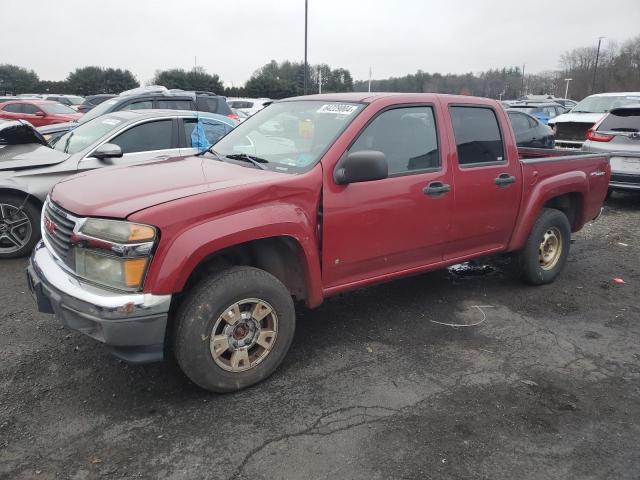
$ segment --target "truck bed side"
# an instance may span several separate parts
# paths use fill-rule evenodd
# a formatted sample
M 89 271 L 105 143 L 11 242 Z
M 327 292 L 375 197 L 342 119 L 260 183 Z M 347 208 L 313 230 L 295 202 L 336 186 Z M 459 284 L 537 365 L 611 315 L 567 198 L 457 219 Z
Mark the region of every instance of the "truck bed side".
M 559 150 L 520 148 L 518 150 L 522 169 L 523 189 L 519 218 L 509 246 L 510 251 L 516 250 L 522 247 L 542 208 L 549 207 L 558 208 L 567 214 L 573 232 L 580 230 L 587 222 L 597 217 L 607 192 L 610 175 L 609 156 L 599 154 L 584 154 Z

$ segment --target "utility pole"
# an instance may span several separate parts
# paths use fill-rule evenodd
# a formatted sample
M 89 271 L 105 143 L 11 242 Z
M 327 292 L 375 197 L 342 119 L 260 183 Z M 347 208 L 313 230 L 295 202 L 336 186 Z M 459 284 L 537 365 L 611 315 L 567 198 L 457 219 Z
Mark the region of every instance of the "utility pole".
M 194 71 L 197 67 L 197 56 L 194 56 Z
M 318 93 L 321 94 L 322 92 L 322 70 L 320 67 L 319 72 L 318 89 Z
M 308 67 L 307 58 L 307 50 L 308 28 L 308 0 L 305 0 L 305 23 L 304 46 L 304 86 L 303 91 L 305 96 L 307 93 L 307 71 Z
M 572 78 L 565 78 L 564 80 L 566 83 L 565 91 L 565 95 L 564 98 L 566 99 L 570 98 L 568 96 L 569 82 L 573 80 Z
M 591 94 L 595 93 L 596 78 L 598 62 L 602 39 L 607 38 L 605 37 L 599 37 L 598 40 L 598 44 L 595 62 L 591 90 Z
M 369 71 L 368 89 L 369 94 L 371 91 L 371 86 L 372 70 L 370 66 Z
M 521 86 L 521 96 L 524 96 L 525 92 L 524 90 L 525 74 L 525 63 L 523 63 L 522 71 Z

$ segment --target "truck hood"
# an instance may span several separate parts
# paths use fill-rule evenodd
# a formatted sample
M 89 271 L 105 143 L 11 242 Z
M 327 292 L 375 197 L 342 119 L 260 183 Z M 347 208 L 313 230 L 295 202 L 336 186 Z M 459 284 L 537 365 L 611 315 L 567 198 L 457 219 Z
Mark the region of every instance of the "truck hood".
M 12 145 L 0 146 L 0 171 L 34 168 L 57 164 L 69 159 L 69 155 L 46 146 L 33 143 L 35 144 Z
M 80 216 L 91 216 L 117 218 L 125 218 L 137 211 L 174 200 L 215 190 L 225 189 L 271 179 L 284 174 L 260 170 L 215 160 L 210 157 L 197 157 L 193 156 L 158 160 L 128 166 L 105 168 L 75 175 L 63 180 L 54 186 L 50 195 L 51 199 L 66 210 Z
M 574 113 L 570 112 L 558 116 L 554 118 L 549 120 L 548 124 L 552 125 L 556 123 L 563 123 L 574 122 L 594 124 L 603 117 L 606 113 Z

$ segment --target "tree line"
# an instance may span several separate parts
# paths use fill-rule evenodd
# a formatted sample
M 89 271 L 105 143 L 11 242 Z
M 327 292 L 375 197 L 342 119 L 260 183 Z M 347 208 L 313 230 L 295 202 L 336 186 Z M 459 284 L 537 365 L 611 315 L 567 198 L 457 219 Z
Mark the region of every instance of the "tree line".
M 581 99 L 592 93 L 612 91 L 640 91 L 640 35 L 621 44 L 610 42 L 598 52 L 596 46 L 577 48 L 560 55 L 558 70 L 526 75 L 519 66 L 491 69 L 477 73 L 452 74 L 430 73 L 422 70 L 400 77 L 371 80 L 371 91 L 424 92 L 449 93 L 481 96 L 500 99 L 514 99 L 526 94 L 550 94 L 564 98 L 566 84 L 565 79 L 570 78 L 569 98 Z M 272 60 L 255 71 L 243 86 L 225 87 L 219 75 L 207 73 L 201 66 L 190 70 L 178 69 L 158 70 L 149 83 L 177 89 L 210 91 L 228 96 L 268 97 L 276 99 L 304 94 L 305 65 L 301 62 Z M 39 93 L 71 93 L 85 95 L 104 93 L 116 93 L 140 86 L 139 82 L 129 70 L 91 66 L 76 69 L 62 81 L 41 81 L 35 72 L 18 66 L 5 64 L 0 66 L 0 94 Z M 354 81 L 349 70 L 345 68 L 333 68 L 325 63 L 306 66 L 307 93 L 327 92 L 367 91 L 370 87 L 367 80 Z

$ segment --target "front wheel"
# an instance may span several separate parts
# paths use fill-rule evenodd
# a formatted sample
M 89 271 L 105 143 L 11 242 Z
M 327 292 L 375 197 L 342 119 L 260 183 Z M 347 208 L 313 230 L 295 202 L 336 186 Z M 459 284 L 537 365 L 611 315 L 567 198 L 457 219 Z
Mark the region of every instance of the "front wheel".
M 173 341 L 175 356 L 183 372 L 195 383 L 205 389 L 216 392 L 227 392 L 239 390 L 255 384 L 268 377 L 281 363 L 290 347 L 295 329 L 295 312 L 292 298 L 286 287 L 274 276 L 262 270 L 250 267 L 233 267 L 200 282 L 187 297 L 177 312 L 177 323 Z
M 28 255 L 40 238 L 40 229 L 39 222 L 40 212 L 37 207 L 23 197 L 15 195 L 2 195 L 0 198 L 0 259 L 5 259 L 19 257 Z
M 553 282 L 565 266 L 569 254 L 571 234 L 569 221 L 564 213 L 556 209 L 544 208 L 537 219 L 524 247 L 519 253 L 519 262 L 522 278 L 525 282 L 535 285 L 540 285 Z

